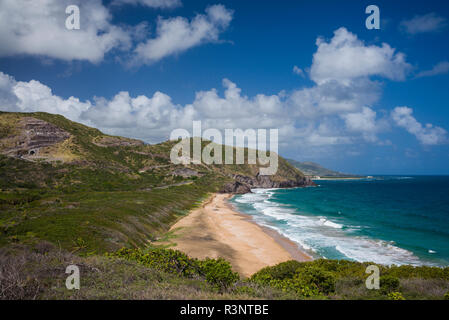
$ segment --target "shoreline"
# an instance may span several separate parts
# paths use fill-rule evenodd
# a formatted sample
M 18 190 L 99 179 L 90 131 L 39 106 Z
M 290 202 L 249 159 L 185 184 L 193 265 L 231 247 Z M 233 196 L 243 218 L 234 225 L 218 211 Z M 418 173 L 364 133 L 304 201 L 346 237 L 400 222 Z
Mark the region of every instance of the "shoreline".
M 292 240 L 281 234 L 277 231 L 271 228 L 258 224 L 251 215 L 240 212 L 234 205 L 229 202 L 235 195 L 230 195 L 225 204 L 230 207 L 230 209 L 240 215 L 244 218 L 249 222 L 257 226 L 263 230 L 267 234 L 272 238 L 284 249 L 291 255 L 293 259 L 301 262 L 314 260 L 314 258 L 302 250 L 300 246 Z
M 179 250 L 194 258 L 203 259 L 208 257 L 213 258 L 221 257 L 230 262 L 234 270 L 244 277 L 248 277 L 263 268 L 290 260 L 309 261 L 314 259 L 302 251 L 297 244 L 276 231 L 258 224 L 249 215 L 239 212 L 227 201 L 233 196 L 229 194 L 214 194 L 202 203 L 201 207 L 193 210 L 186 216 L 177 221 L 169 230 L 176 236 L 172 239 L 173 249 Z
M 342 178 L 334 177 L 322 177 L 324 178 L 316 179 L 311 178 L 312 181 L 344 181 L 361 180 L 365 180 L 370 178 L 364 177 L 346 177 Z

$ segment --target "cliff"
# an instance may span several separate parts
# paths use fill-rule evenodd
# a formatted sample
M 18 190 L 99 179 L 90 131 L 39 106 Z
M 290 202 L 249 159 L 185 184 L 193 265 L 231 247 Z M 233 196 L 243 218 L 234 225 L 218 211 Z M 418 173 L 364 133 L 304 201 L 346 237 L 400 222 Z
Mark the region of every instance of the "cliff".
M 222 192 L 227 193 L 242 194 L 251 192 L 251 189 L 256 188 L 289 188 L 300 187 L 315 186 L 315 184 L 310 178 L 303 176 L 294 176 L 281 181 L 276 181 L 270 176 L 263 176 L 258 174 L 254 177 L 239 175 L 234 175 L 233 178 L 236 181 L 226 184 Z

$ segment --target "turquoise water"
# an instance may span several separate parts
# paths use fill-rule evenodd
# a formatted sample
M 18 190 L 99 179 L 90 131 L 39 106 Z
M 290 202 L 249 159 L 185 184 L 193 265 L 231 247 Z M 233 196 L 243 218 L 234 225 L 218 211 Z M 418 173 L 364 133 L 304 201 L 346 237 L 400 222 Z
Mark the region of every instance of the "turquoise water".
M 342 181 L 317 181 L 318 187 L 287 189 L 256 189 L 250 194 L 236 196 L 231 201 L 239 211 L 252 215 L 256 222 L 274 229 L 294 241 L 304 250 L 315 257 L 322 257 L 330 259 L 346 259 L 358 261 L 371 261 L 376 263 L 389 264 L 436 265 L 449 266 L 449 176 L 418 176 L 402 177 L 394 176 L 378 177 L 373 179 Z

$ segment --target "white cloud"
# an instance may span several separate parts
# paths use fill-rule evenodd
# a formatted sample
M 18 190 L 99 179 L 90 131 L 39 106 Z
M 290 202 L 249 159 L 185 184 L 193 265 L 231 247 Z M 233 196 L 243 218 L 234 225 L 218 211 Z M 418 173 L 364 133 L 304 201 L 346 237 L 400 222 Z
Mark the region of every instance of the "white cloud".
M 249 97 L 243 94 L 241 89 L 229 79 L 223 79 L 224 92 L 221 96 L 215 88 L 197 92 L 193 101 L 185 105 L 175 104 L 169 95 L 157 91 L 151 96 L 131 96 L 127 91 L 119 92 L 112 99 L 94 98 L 90 101 L 81 101 L 74 97 L 66 99 L 53 94 L 50 88 L 36 80 L 25 82 L 17 82 L 14 78 L 0 72 L 0 106 L 3 110 L 28 112 L 43 111 L 62 114 L 73 120 L 97 127 L 107 133 L 137 138 L 153 143 L 168 139 L 171 131 L 177 128 L 191 129 L 192 121 L 201 120 L 204 128 L 239 128 L 243 130 L 253 128 L 278 128 L 281 148 L 310 154 L 310 156 L 328 156 L 331 149 L 359 143 L 392 144 L 389 140 L 382 141 L 377 137 L 387 130 L 386 118 L 378 115 L 374 107 L 381 95 L 381 83 L 370 79 L 371 72 L 356 64 L 360 68 L 356 77 L 346 75 L 320 81 L 314 86 L 272 95 L 259 94 Z M 408 113 L 396 108 L 389 121 L 407 129 L 425 144 L 438 144 L 447 133 L 442 128 L 421 125 Z M 337 46 L 334 53 L 327 49 L 329 59 L 335 57 L 342 48 Z M 366 47 L 359 43 L 358 50 L 364 57 Z M 314 62 L 312 69 L 316 63 L 323 63 L 322 57 Z
M 140 43 L 135 50 L 135 55 L 133 59 L 133 64 L 150 64 L 160 60 L 165 57 L 180 53 L 194 47 L 204 43 L 218 41 L 220 33 L 224 31 L 229 25 L 233 16 L 233 12 L 222 5 L 214 5 L 206 8 L 206 14 L 197 14 L 190 22 L 187 18 L 179 17 L 171 18 L 167 19 L 159 18 L 157 25 L 156 37 L 148 40 L 144 43 Z
M 18 100 L 17 96 L 14 94 L 13 90 L 16 83 L 14 78 L 1 72 L 0 73 L 0 108 L 5 111 L 16 111 Z
M 154 8 L 173 8 L 178 7 L 182 5 L 182 2 L 179 0 L 115 0 L 111 3 L 114 5 L 140 5 L 149 7 Z
M 53 94 L 49 87 L 35 80 L 24 82 L 17 81 L 12 77 L 0 72 L 0 92 L 1 110 L 5 111 L 28 112 L 40 111 L 61 114 L 72 120 L 81 122 L 93 126 L 110 133 L 134 137 L 150 142 L 158 142 L 168 139 L 170 133 L 173 129 L 180 128 L 191 129 L 193 120 L 203 120 L 203 127 L 212 127 L 220 129 L 231 128 L 253 128 L 256 120 L 258 128 L 279 128 L 285 131 L 287 126 L 293 123 L 286 118 L 285 113 L 279 113 L 283 106 L 279 97 L 260 94 L 252 98 L 241 95 L 241 90 L 233 83 L 226 79 L 222 81 L 226 92 L 221 98 L 214 89 L 197 93 L 194 101 L 190 104 L 183 106 L 174 104 L 169 96 L 160 92 L 155 92 L 152 97 L 143 96 L 131 97 L 127 91 L 120 92 L 111 99 L 94 98 L 93 102 L 89 101 L 81 101 L 74 97 L 65 99 Z
M 340 115 L 359 111 L 364 106 L 371 105 L 378 101 L 380 94 L 380 84 L 366 79 L 361 79 L 358 81 L 347 84 L 339 82 L 335 80 L 326 82 L 322 84 L 314 86 L 310 88 L 306 88 L 293 91 L 289 98 L 289 103 L 294 107 L 296 115 L 306 119 L 316 119 L 323 116 Z
M 348 84 L 352 81 L 362 77 L 377 76 L 381 76 L 393 80 L 404 80 L 407 72 L 411 67 L 405 60 L 405 54 L 396 51 L 387 44 L 382 44 L 382 46 L 367 46 L 352 33 L 343 28 L 334 31 L 334 37 L 328 42 L 321 38 L 317 39 L 317 44 L 318 48 L 313 57 L 313 63 L 311 69 L 311 79 L 319 84 L 334 80 Z
M 377 114 L 373 109 L 373 105 L 378 102 L 381 95 L 382 82 L 374 81 L 370 77 L 378 76 L 394 80 L 403 80 L 411 66 L 406 62 L 404 54 L 397 52 L 387 44 L 380 46 L 367 46 L 353 34 L 344 28 L 340 28 L 334 32 L 334 37 L 327 42 L 321 38 L 317 38 L 317 50 L 314 55 L 310 73 L 311 79 L 316 82 L 316 86 L 296 90 L 287 98 L 297 122 L 317 122 L 333 130 L 314 130 L 312 135 L 313 143 L 342 144 L 352 143 L 359 138 L 371 143 L 386 144 L 386 142 L 378 139 L 377 134 L 388 128 L 387 121 L 382 118 L 377 118 Z M 334 118 L 341 119 L 340 123 Z
M 53 94 L 50 88 L 36 80 L 32 80 L 28 82 L 17 81 L 12 77 L 0 72 L 0 98 L 2 110 L 6 111 L 25 112 L 31 112 L 38 111 L 61 114 L 73 120 L 78 120 L 81 113 L 89 109 L 91 106 L 90 102 L 81 102 L 78 98 L 72 97 L 64 99 Z
M 15 0 L 1 0 L 0 5 L 0 57 L 22 55 L 35 55 L 69 61 L 76 60 L 87 60 L 94 63 L 100 62 L 108 52 L 115 48 L 129 48 L 131 39 L 128 33 L 121 28 L 111 24 L 111 16 L 100 0 L 85 1 L 77 0 L 43 0 L 37 1 Z M 65 12 L 67 5 L 78 5 L 80 9 L 81 26 L 80 30 L 68 30 L 65 26 L 65 21 L 68 16 Z
M 449 62 L 447 61 L 443 61 L 434 66 L 432 69 L 419 72 L 416 76 L 416 78 L 427 77 L 444 74 L 447 74 L 449 71 Z
M 355 131 L 360 131 L 362 132 L 367 131 L 372 132 L 376 130 L 376 122 L 375 124 L 376 116 L 376 112 L 371 109 L 367 107 L 363 107 L 362 111 L 360 112 L 343 115 L 346 125 L 350 130 Z
M 424 126 L 416 120 L 413 116 L 413 110 L 410 108 L 405 106 L 403 107 L 397 107 L 393 110 L 391 114 L 392 118 L 396 123 L 399 126 L 403 128 L 408 132 L 416 137 L 421 144 L 426 145 L 435 145 L 442 144 L 447 142 L 447 131 L 440 127 L 434 126 L 431 124 L 427 124 Z
M 293 67 L 293 71 L 294 73 L 303 77 L 305 77 L 305 74 L 303 70 L 297 66 L 296 65 Z
M 412 35 L 429 32 L 436 32 L 441 30 L 447 26 L 447 19 L 438 15 L 435 13 L 430 13 L 423 15 L 417 15 L 409 20 L 404 20 L 400 23 L 400 27 L 406 32 Z
M 158 17 L 156 33 L 155 38 L 148 38 L 148 25 L 145 21 L 135 26 L 117 26 L 112 23 L 112 16 L 109 10 L 103 5 L 101 0 L 41 0 L 37 1 L 17 0 L 1 0 L 0 5 L 0 57 L 5 57 L 23 55 L 37 56 L 46 59 L 58 59 L 66 61 L 86 60 L 92 63 L 99 63 L 104 59 L 105 55 L 114 50 L 129 52 L 126 56 L 131 56 L 131 65 L 149 64 L 171 55 L 178 54 L 191 48 L 206 43 L 219 41 L 219 34 L 227 29 L 232 19 L 233 12 L 222 5 L 214 5 L 207 8 L 205 14 L 198 14 L 190 21 L 183 17 L 177 17 L 165 19 Z M 112 5 L 141 5 L 154 8 L 172 8 L 182 5 L 181 0 L 115 0 Z M 65 22 L 69 15 L 64 11 L 68 5 L 77 5 L 80 9 L 80 30 L 68 30 L 65 26 Z M 126 58 L 119 58 L 123 62 Z
M 342 116 L 345 122 L 347 129 L 353 132 L 357 132 L 361 134 L 366 141 L 373 142 L 377 142 L 378 140 L 376 133 L 383 129 L 385 126 L 385 122 L 377 120 L 377 113 L 369 107 L 363 107 L 361 112 L 351 113 Z

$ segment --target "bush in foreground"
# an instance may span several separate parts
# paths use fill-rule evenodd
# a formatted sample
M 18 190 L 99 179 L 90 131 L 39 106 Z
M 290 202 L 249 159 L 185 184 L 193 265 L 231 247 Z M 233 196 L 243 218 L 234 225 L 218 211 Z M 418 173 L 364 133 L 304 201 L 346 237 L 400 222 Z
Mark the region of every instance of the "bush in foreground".
M 211 284 L 219 290 L 221 291 L 228 288 L 234 284 L 234 283 L 240 279 L 238 273 L 232 271 L 232 268 L 229 262 L 221 258 L 217 259 L 212 259 L 208 258 L 205 260 L 200 262 L 200 271 L 205 277 L 207 282 Z
M 247 299 L 349 299 L 389 299 L 393 300 L 448 299 L 449 281 L 445 277 L 449 268 L 393 267 L 381 266 L 381 282 L 386 290 L 368 290 L 365 285 L 365 280 L 368 275 L 363 272 L 368 264 L 354 262 L 330 260 L 319 260 L 303 263 L 291 261 L 263 269 L 250 278 L 238 281 L 237 273 L 233 272 L 229 263 L 222 259 L 193 259 L 178 251 L 162 249 L 123 249 L 107 256 L 79 256 L 59 249 L 49 243 L 39 243 L 32 247 L 19 245 L 12 245 L 0 250 L 0 299 Z M 74 264 L 80 267 L 82 290 L 68 291 L 65 286 L 66 274 L 66 266 Z
M 200 268 L 199 261 L 196 259 L 188 257 L 187 255 L 179 251 L 168 249 L 155 248 L 148 250 L 123 248 L 113 253 L 105 254 L 108 256 L 122 258 L 128 260 L 135 261 L 145 266 L 154 268 L 169 273 L 181 275 L 187 277 L 192 277 L 199 274 Z
M 387 295 L 387 296 L 389 300 L 406 300 L 400 292 L 392 292 Z
M 400 282 L 399 278 L 393 276 L 387 275 L 385 276 L 381 276 L 380 279 L 380 289 L 383 294 L 388 294 L 394 291 L 398 291 L 396 290 L 399 288 Z
M 444 268 L 424 266 L 390 266 L 378 265 L 381 274 L 380 283 L 380 290 L 368 290 L 364 284 L 368 276 L 365 272 L 367 267 L 374 263 L 361 263 L 352 261 L 319 259 L 309 262 L 290 261 L 262 269 L 250 278 L 251 282 L 278 288 L 286 292 L 295 292 L 299 297 L 308 298 L 306 297 L 319 298 L 326 297 L 338 299 L 391 299 L 395 298 L 420 299 L 441 299 L 449 287 L 449 267 Z
M 169 273 L 191 278 L 194 277 L 204 277 L 209 284 L 220 291 L 227 289 L 240 279 L 238 273 L 232 271 L 231 264 L 222 258 L 216 259 L 212 259 L 208 258 L 204 260 L 200 260 L 190 257 L 180 251 L 169 249 L 153 248 L 147 250 L 123 248 L 113 253 L 105 254 L 110 257 L 116 257 L 137 262 L 145 266 L 157 269 Z
M 292 260 L 277 265 L 273 267 L 267 267 L 252 276 L 250 280 L 251 281 L 261 284 L 269 285 L 284 291 L 292 291 L 303 297 L 316 297 L 329 294 L 335 291 L 336 278 L 332 273 L 317 266 L 307 263 L 302 263 Z

